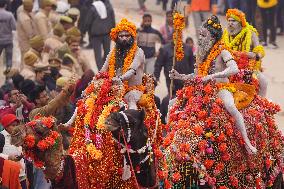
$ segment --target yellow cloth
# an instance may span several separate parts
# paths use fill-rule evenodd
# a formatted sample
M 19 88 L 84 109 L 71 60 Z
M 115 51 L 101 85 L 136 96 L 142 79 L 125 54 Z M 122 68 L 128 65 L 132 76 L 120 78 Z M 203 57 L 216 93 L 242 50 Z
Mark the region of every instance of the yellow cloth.
M 270 8 L 277 5 L 278 4 L 278 0 L 257 0 L 257 3 L 260 8 Z
M 240 83 L 218 83 L 217 86 L 219 90 L 225 89 L 231 92 L 233 95 L 236 107 L 240 110 L 241 109 L 245 108 L 250 105 L 250 104 L 253 100 L 256 94 L 256 90 L 254 86 L 252 85 Z

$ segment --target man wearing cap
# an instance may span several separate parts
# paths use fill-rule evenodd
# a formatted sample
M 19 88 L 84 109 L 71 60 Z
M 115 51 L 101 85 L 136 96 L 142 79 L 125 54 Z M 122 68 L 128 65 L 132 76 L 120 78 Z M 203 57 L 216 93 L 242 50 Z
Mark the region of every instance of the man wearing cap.
M 76 24 L 79 18 L 80 12 L 77 8 L 73 7 L 74 8 L 70 8 L 67 13 L 67 16 L 71 18 L 72 18 L 73 22 L 73 23 L 76 27 L 78 25 Z
M 38 64 L 34 65 L 35 73 L 36 73 L 35 82 L 36 85 L 46 86 L 45 79 L 46 75 L 51 73 L 50 72 L 48 65 L 44 64 L 43 65 L 40 61 Z
M 244 53 L 251 59 L 256 60 L 256 65 L 254 65 L 253 70 L 255 74 L 259 81 L 259 94 L 264 97 L 266 95 L 267 87 L 267 82 L 264 76 L 261 71 L 261 60 L 265 55 L 264 47 L 260 44 L 257 30 L 253 26 L 249 24 L 246 20 L 245 14 L 241 11 L 237 9 L 228 9 L 226 16 L 228 22 L 228 26 L 223 35 L 223 39 L 227 46 L 229 46 L 232 50 L 236 51 L 240 51 Z
M 0 0 L 0 45 L 0 57 L 2 53 L 5 48 L 5 54 L 6 62 L 5 60 L 6 65 L 6 69 L 3 74 L 8 73 L 12 66 L 13 48 L 13 35 L 12 31 L 16 30 L 16 23 L 14 17 L 12 13 L 5 10 L 7 2 L 6 0 Z
M 62 24 L 63 27 L 65 31 L 66 31 L 74 26 L 74 24 L 72 18 L 71 18 L 68 16 L 60 16 L 59 23 Z
M 71 53 L 72 56 L 77 60 L 73 66 L 74 66 L 73 70 L 76 70 L 76 73 L 80 76 L 82 76 L 85 71 L 91 69 L 91 68 L 88 61 L 86 56 L 83 53 L 80 48 L 81 32 L 75 27 L 73 27 L 66 31 L 66 41 L 68 45 L 68 49 Z
M 29 50 L 30 46 L 29 44 L 29 40 L 35 35 L 34 22 L 32 16 L 33 18 L 32 8 L 33 10 L 33 0 L 24 0 L 23 3 L 23 10 L 18 12 L 17 29 L 18 39 L 22 57 L 23 57 L 25 53 Z
M 39 62 L 39 58 L 36 55 L 36 54 L 30 51 L 29 51 L 25 53 L 23 58 L 24 64 L 23 70 L 21 70 L 20 74 L 26 79 L 31 79 L 29 80 L 35 81 L 36 76 L 35 71 L 34 65 L 38 63 Z
M 29 51 L 30 52 L 34 53 L 38 58 L 41 63 L 45 65 L 48 65 L 48 59 L 50 50 L 48 46 L 46 48 L 44 45 L 44 38 L 42 36 L 38 35 L 37 35 L 32 38 L 31 38 L 29 42 L 31 47 Z
M 45 47 L 49 49 L 49 55 L 51 54 L 55 54 L 56 50 L 60 48 L 64 45 L 63 42 L 64 29 L 62 25 L 59 23 L 58 23 L 54 26 L 53 31 L 53 35 L 52 35 L 45 40 L 44 45 Z
M 113 41 L 117 43 L 109 54 L 100 72 L 108 72 L 110 77 L 112 78 L 115 83 L 127 82 L 126 86 L 126 90 L 125 99 L 130 109 L 137 109 L 137 103 L 140 99 L 144 91 L 142 83 L 142 79 L 144 72 L 145 60 L 145 56 L 143 50 L 138 47 L 136 42 L 137 30 L 135 25 L 126 19 L 122 19 L 120 23 L 116 27 L 111 30 L 110 36 Z
M 54 7 L 54 2 L 51 0 L 42 0 L 41 4 L 41 8 L 36 14 L 34 18 L 35 24 L 36 33 L 39 35 L 41 35 L 45 40 L 51 32 L 51 24 L 48 17 L 50 12 L 51 12 L 53 5 Z
M 76 64 L 77 60 L 70 54 L 66 53 L 63 58 L 61 67 L 59 72 L 63 77 L 70 78 L 74 77 L 76 80 L 80 78 L 76 73 L 76 70 L 73 70 L 74 66 L 72 65 Z
M 0 152 L 0 157 L 11 160 L 17 162 L 19 162 L 21 166 L 20 174 L 19 177 L 21 185 L 22 188 L 25 189 L 27 188 L 26 183 L 25 165 L 22 152 L 22 147 L 17 147 L 11 144 L 11 134 L 13 133 L 14 127 L 18 125 L 19 123 L 18 119 L 17 118 L 14 114 L 7 114 L 1 117 L 1 124 L 5 130 L 1 131 L 1 134 L 3 134 L 5 138 L 5 144 L 3 148 L 3 152 L 1 154 Z

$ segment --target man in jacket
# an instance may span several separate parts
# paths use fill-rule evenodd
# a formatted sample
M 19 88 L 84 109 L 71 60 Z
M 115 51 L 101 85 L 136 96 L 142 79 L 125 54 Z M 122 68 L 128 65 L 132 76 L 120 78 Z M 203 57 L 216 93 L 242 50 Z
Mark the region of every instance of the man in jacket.
M 95 1 L 94 1 L 90 11 L 89 12 L 87 17 L 86 26 L 89 30 L 92 38 L 93 47 L 95 55 L 95 59 L 99 71 L 101 69 L 108 53 L 110 52 L 110 45 L 111 41 L 109 36 L 111 29 L 115 27 L 115 18 L 114 11 L 112 6 L 108 0 L 97 0 Z M 104 51 L 104 55 L 102 58 L 102 46 Z M 83 31 L 84 34 L 87 31 Z
M 23 57 L 24 55 L 29 49 L 30 48 L 29 41 L 35 34 L 34 22 L 32 17 L 33 1 L 34 0 L 24 0 L 23 3 L 23 10 L 18 12 L 17 29 L 17 30 L 19 45 L 21 52 L 21 56 Z
M 6 0 L 0 0 L 0 57 L 1 55 L 3 50 L 5 49 L 6 65 L 6 69 L 4 72 L 4 74 L 10 73 L 9 72 L 12 66 L 13 46 L 13 36 L 12 31 L 15 30 L 16 30 L 16 23 L 14 17 L 12 13 L 5 10 L 5 9 L 7 2 Z
M 155 66 L 154 75 L 157 81 L 159 81 L 161 69 L 164 68 L 164 74 L 166 78 L 166 83 L 169 93 L 170 87 L 170 83 L 169 72 L 172 68 L 173 59 L 174 53 L 174 46 L 173 42 L 166 44 L 165 46 L 161 48 L 156 61 Z M 190 47 L 184 44 L 184 53 L 185 53 L 184 57 L 181 62 L 176 62 L 175 69 L 178 70 L 184 74 L 186 74 L 193 73 L 195 60 L 194 59 L 193 53 Z M 175 92 L 183 87 L 183 83 L 182 81 L 174 80 L 174 87 L 173 94 L 175 94 Z
M 144 14 L 143 16 L 143 20 L 141 26 L 142 27 L 137 30 L 137 43 L 140 48 L 144 51 L 145 57 L 145 72 L 149 74 L 153 74 L 154 72 L 154 66 L 156 58 L 156 49 L 155 47 L 157 42 L 164 44 L 164 40 L 160 32 L 152 27 L 151 25 L 152 21 L 152 16 L 149 14 Z

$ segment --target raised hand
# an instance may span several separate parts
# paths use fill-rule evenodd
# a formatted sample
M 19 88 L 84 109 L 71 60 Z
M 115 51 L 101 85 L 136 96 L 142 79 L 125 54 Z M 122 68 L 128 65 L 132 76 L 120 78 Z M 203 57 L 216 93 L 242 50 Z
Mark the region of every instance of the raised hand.
M 177 72 L 176 70 L 172 69 L 169 74 L 170 79 L 182 80 L 182 75 Z

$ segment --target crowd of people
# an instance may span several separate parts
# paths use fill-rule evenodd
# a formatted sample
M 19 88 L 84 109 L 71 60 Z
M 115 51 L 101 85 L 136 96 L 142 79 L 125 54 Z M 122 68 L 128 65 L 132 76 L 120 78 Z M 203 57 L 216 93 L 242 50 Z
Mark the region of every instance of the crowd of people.
M 50 188 L 50 184 L 45 179 L 41 170 L 35 170 L 28 161 L 24 161 L 21 148 L 10 144 L 11 127 L 26 123 L 34 118 L 38 114 L 51 115 L 55 116 L 59 124 L 67 122 L 72 116 L 76 106 L 76 102 L 80 99 L 81 94 L 95 75 L 91 65 L 95 64 L 100 71 L 110 51 L 111 41 L 109 34 L 116 24 L 114 10 L 109 0 L 87 0 L 83 1 L 69 0 L 67 5 L 63 2 L 52 0 L 41 0 L 37 3 L 32 0 L 15 0 L 11 2 L 4 0 L 0 0 L 0 54 L 4 55 L 3 61 L 7 67 L 4 72 L 5 82 L 0 91 L 0 116 L 1 120 L 0 151 L 0 172 L 5 169 L 6 163 L 16 171 L 10 174 L 19 175 L 19 183 L 9 188 L 38 188 L 42 189 Z M 256 26 L 261 23 L 260 38 L 262 45 L 277 49 L 276 34 L 283 35 L 284 31 L 284 0 L 253 0 L 242 2 L 238 0 L 229 0 L 225 3 L 221 0 L 216 1 L 212 0 L 192 0 L 188 2 L 188 13 L 192 14 L 196 28 L 212 14 L 223 14 L 227 8 L 239 8 L 248 15 L 248 22 Z M 167 8 L 168 0 L 157 0 L 157 4 L 162 2 L 166 15 L 165 23 L 158 29 L 152 27 L 152 15 L 147 12 L 147 1 L 139 0 L 140 8 L 143 14 L 141 26 L 137 31 L 137 44 L 145 53 L 145 72 L 153 75 L 158 84 L 162 68 L 166 79 L 166 86 L 170 94 L 170 79 L 169 74 L 172 67 L 174 54 L 173 31 L 173 11 Z M 196 50 L 193 39 L 189 36 L 184 43 L 184 58 L 176 64 L 175 70 L 182 74 L 188 74 L 193 73 L 194 69 Z M 20 50 L 21 63 L 17 69 L 13 64 L 13 36 L 16 32 Z M 89 47 L 94 49 L 95 60 L 91 62 L 81 50 L 87 33 L 89 38 Z M 156 97 L 155 102 L 160 109 L 165 123 L 168 105 L 170 97 L 167 95 L 162 101 Z M 173 94 L 183 87 L 183 81 L 174 80 Z M 173 9 L 177 1 L 173 0 L 170 9 Z M 64 148 L 68 149 L 68 139 L 64 144 Z M 120 57 L 125 57 L 127 53 L 122 51 Z M 159 51 L 155 50 L 158 43 L 161 47 Z M 257 13 L 260 14 L 260 23 L 257 19 Z M 268 42 L 268 28 L 271 32 Z M 18 161 L 21 166 L 13 163 Z M 39 9 L 35 8 L 38 3 Z M 221 4 L 227 6 L 222 8 Z

